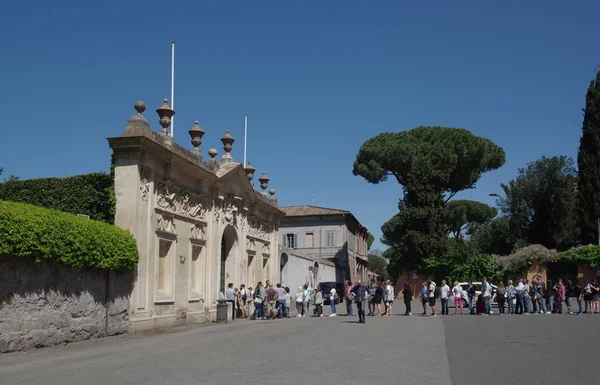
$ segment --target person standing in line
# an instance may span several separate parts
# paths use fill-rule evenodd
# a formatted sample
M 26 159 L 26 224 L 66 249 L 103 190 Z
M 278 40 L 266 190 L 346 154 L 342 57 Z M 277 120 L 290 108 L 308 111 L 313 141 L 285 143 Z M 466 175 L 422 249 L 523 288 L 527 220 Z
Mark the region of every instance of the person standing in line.
M 311 298 L 311 293 L 312 289 L 310 290 L 309 291 L 309 286 L 310 285 L 306 284 L 303 287 L 303 308 L 302 313 L 304 317 L 308 317 L 309 311 L 309 305 Z
M 484 301 L 485 307 L 485 314 L 490 316 L 491 312 L 491 303 L 492 289 L 491 284 L 487 283 L 487 278 L 484 277 L 482 280 L 482 296 Z
M 600 288 L 597 281 L 595 280 L 594 280 L 591 285 L 592 295 L 592 313 L 596 313 L 600 312 Z
M 512 315 L 516 314 L 515 313 L 515 309 L 514 302 L 516 291 L 514 286 L 512 280 L 508 280 L 508 286 L 506 289 L 506 294 L 508 309 L 508 313 L 506 314 Z
M 405 315 L 409 317 L 412 313 L 411 312 L 411 304 L 413 295 L 412 290 L 408 282 L 405 282 L 404 285 L 402 292 L 405 306 Z
M 336 289 L 332 287 L 329 294 L 330 304 L 331 308 L 331 312 L 330 317 L 334 317 L 337 315 L 336 312 L 336 303 L 338 299 L 339 298 L 337 292 L 336 294 Z
M 552 314 L 553 304 L 553 300 L 555 292 L 553 284 L 551 280 L 547 280 L 546 286 L 546 290 L 544 292 L 544 297 L 546 308 L 546 314 Z
M 376 284 L 373 282 L 369 291 L 368 307 L 369 311 L 368 316 L 374 316 L 376 307 L 375 300 Z
M 375 292 L 375 302 L 377 306 L 377 315 L 384 315 L 385 313 L 386 312 L 382 313 L 381 308 L 381 304 L 384 300 L 384 285 L 383 281 L 379 281 L 377 285 Z
M 523 289 L 522 294 L 523 292 L 523 298 L 524 314 L 529 315 L 531 314 L 530 296 L 531 288 L 527 279 L 523 279 Z
M 233 283 L 228 283 L 228 287 L 225 292 L 225 294 L 227 302 L 228 302 L 232 303 L 232 320 L 236 319 L 235 318 L 236 308 L 235 291 L 233 287 Z
M 365 296 L 368 296 L 369 290 L 367 286 L 362 284 L 362 280 L 358 280 L 355 286 L 350 290 L 354 293 L 359 319 L 359 323 L 365 324 L 366 320 L 364 308 L 364 300 Z
M 264 307 L 263 290 L 262 282 L 258 282 L 256 286 L 256 290 L 254 292 L 254 298 L 255 314 L 254 319 L 259 319 L 263 320 L 266 319 L 265 316 Z
M 500 316 L 505 314 L 506 289 L 503 282 L 500 282 L 498 287 L 497 292 L 496 300 L 498 304 Z
M 421 302 L 423 307 L 423 311 L 422 315 L 426 315 L 427 313 L 427 306 L 429 302 L 428 289 L 427 281 L 423 281 L 423 286 L 421 290 Z
M 515 288 L 516 304 L 516 309 L 515 314 L 523 314 L 523 292 L 524 286 L 522 282 L 518 279 L 516 281 L 517 284 Z
M 290 312 L 291 298 L 290 289 L 289 287 L 285 287 L 285 291 L 284 296 L 285 300 L 286 316 L 289 320 L 290 316 Z
M 461 286 L 459 285 L 458 281 L 455 281 L 452 290 L 453 295 L 454 299 L 455 309 L 454 315 L 456 316 L 458 314 L 458 310 L 460 307 L 460 315 L 463 315 L 463 290 Z
M 287 312 L 285 296 L 285 290 L 282 286 L 281 283 L 277 283 L 276 293 L 277 295 L 277 306 L 278 312 L 277 316 L 278 318 L 282 318 L 287 317 Z
M 322 307 L 323 301 L 323 295 L 322 291 L 320 287 L 317 287 L 316 291 L 315 292 L 315 306 L 316 312 L 315 316 L 318 317 L 323 317 L 323 311 Z
M 297 314 L 297 318 L 301 318 L 303 314 L 304 300 L 304 290 L 302 286 L 299 286 L 296 295 L 296 301 L 295 299 L 296 304 Z
M 436 316 L 436 291 L 437 287 L 436 284 L 431 277 L 428 280 L 428 293 L 429 305 L 431 308 L 431 316 L 434 317 Z
M 270 284 L 266 292 L 267 314 L 267 318 L 271 319 L 275 319 L 276 317 L 276 308 L 275 308 L 278 300 L 277 293 L 273 286 L 273 284 Z
M 439 290 L 440 292 L 440 296 L 442 308 L 442 315 L 448 315 L 448 300 L 450 292 L 450 288 L 443 279 Z
M 530 293 L 532 308 L 532 313 L 535 314 L 538 312 L 538 285 L 536 280 L 535 279 L 531 281 L 530 286 Z
M 310 312 L 310 305 L 311 299 L 314 299 L 314 290 L 310 285 L 309 283 L 305 283 L 306 293 L 305 293 L 307 298 L 306 307 L 306 315 L 308 316 Z
M 355 297 L 355 294 L 351 291 L 352 287 L 352 285 L 351 281 L 346 281 L 346 286 L 344 298 L 345 298 L 346 306 L 347 311 L 346 316 L 353 316 L 353 310 L 352 305 L 354 301 Z
M 249 298 L 248 294 L 248 290 L 245 288 L 245 284 L 241 284 L 239 292 L 238 301 L 240 305 L 241 315 L 242 318 L 247 318 L 247 299 Z
M 392 285 L 390 280 L 387 280 L 386 282 L 385 297 L 386 295 L 385 301 L 386 299 L 386 316 L 392 316 L 393 302 L 394 302 L 395 294 L 394 289 Z
M 563 314 L 563 303 L 565 302 L 566 294 L 566 289 L 561 278 L 560 278 L 556 287 L 557 305 L 556 313 L 561 314 Z
M 566 293 L 565 303 L 568 309 L 568 314 L 573 314 L 572 307 L 571 297 L 577 297 L 577 295 L 574 291 L 574 286 L 572 281 L 568 279 L 565 285 Z
M 476 292 L 475 288 L 472 283 L 473 282 L 468 281 L 467 295 L 468 299 L 469 313 L 470 315 L 474 315 L 476 314 L 475 309 L 475 302 Z
M 539 314 L 545 314 L 545 303 L 544 299 L 545 287 L 545 283 L 540 279 L 538 283 L 537 284 L 537 288 L 538 308 Z

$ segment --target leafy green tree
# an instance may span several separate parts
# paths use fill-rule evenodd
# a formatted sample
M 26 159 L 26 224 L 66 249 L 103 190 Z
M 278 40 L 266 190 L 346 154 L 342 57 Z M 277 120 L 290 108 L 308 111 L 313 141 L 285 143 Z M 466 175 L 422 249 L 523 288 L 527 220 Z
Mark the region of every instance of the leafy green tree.
M 487 223 L 496 216 L 498 212 L 496 208 L 491 207 L 484 203 L 468 200 L 456 200 L 446 203 L 446 222 L 451 233 L 455 239 L 460 239 L 465 231 L 467 231 L 472 225 Z
M 577 179 L 577 173 L 572 159 L 565 156 L 557 156 L 549 158 L 543 157 L 536 161 L 529 163 L 526 169 L 520 169 L 517 178 L 502 186 L 506 197 L 499 197 L 497 202 L 504 216 L 508 218 L 512 242 L 520 247 L 529 244 L 540 244 L 551 249 L 565 250 L 577 244 L 578 236 L 576 195 L 573 186 Z
M 409 269 L 421 267 L 425 258 L 444 256 L 447 246 L 448 233 L 445 218 L 444 204 L 461 190 L 473 188 L 483 173 L 500 167 L 505 161 L 505 152 L 488 139 L 478 137 L 463 129 L 439 127 L 425 127 L 421 126 L 408 131 L 393 133 L 383 133 L 368 140 L 361 146 L 354 163 L 353 174 L 362 176 L 370 183 L 377 184 L 392 176 L 403 186 L 403 197 L 398 203 L 399 212 L 382 226 L 383 236 L 382 241 L 395 250 L 389 252 L 399 260 L 391 260 L 394 269 Z
M 578 203 L 580 218 L 580 237 L 583 244 L 594 243 L 598 241 L 597 232 L 597 222 L 600 215 L 600 71 L 597 71 L 595 78 L 590 83 L 586 95 L 586 105 L 583 110 L 584 114 L 582 132 L 577 160 L 579 172 L 578 185 Z
M 383 279 L 387 278 L 388 274 L 387 267 L 388 269 L 388 263 L 384 257 L 382 252 L 377 249 L 373 249 L 375 250 L 371 250 L 367 256 L 367 259 L 370 266 L 371 271 L 377 274 Z
M 487 254 L 506 255 L 510 253 L 516 246 L 521 244 L 513 236 L 510 230 L 509 219 L 506 215 L 493 219 L 487 223 L 475 224 L 469 227 L 468 236 L 472 245 L 478 252 Z
M 369 232 L 367 236 L 367 250 L 370 250 L 372 245 L 374 242 L 374 236 Z

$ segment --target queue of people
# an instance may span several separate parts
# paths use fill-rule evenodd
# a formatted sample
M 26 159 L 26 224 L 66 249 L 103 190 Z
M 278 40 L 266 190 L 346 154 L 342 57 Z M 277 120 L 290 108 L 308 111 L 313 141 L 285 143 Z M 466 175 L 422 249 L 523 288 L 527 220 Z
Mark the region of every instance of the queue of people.
M 420 293 L 423 310 L 422 315 L 426 315 L 437 316 L 436 304 L 439 298 L 441 309 L 441 315 L 449 315 L 449 303 L 454 303 L 453 315 L 474 314 L 492 315 L 492 301 L 497 302 L 499 315 L 532 314 L 574 314 L 573 300 L 577 302 L 578 308 L 576 314 L 585 314 L 600 313 L 600 286 L 597 281 L 573 284 L 569 279 L 565 283 L 561 278 L 555 283 L 550 281 L 519 279 L 501 282 L 495 287 L 484 277 L 478 291 L 471 281 L 464 288 L 456 281 L 450 287 L 444 279 L 439 286 L 430 277 L 423 285 Z M 360 323 L 366 323 L 366 316 L 392 316 L 395 296 L 394 287 L 390 280 L 371 283 L 370 288 L 359 280 L 355 284 L 347 280 L 343 293 L 338 293 L 334 287 L 325 294 L 319 286 L 315 290 L 307 283 L 297 288 L 296 292 L 292 295 L 289 287 L 283 287 L 280 283 L 273 285 L 268 279 L 264 285 L 259 281 L 254 289 L 243 284 L 236 290 L 231 282 L 226 291 L 226 300 L 234 303 L 234 312 L 238 318 L 246 318 L 260 320 L 291 317 L 290 306 L 295 303 L 296 317 L 323 317 L 323 306 L 327 301 L 331 307 L 330 317 L 337 316 L 337 304 L 344 302 L 346 307 L 346 316 L 353 316 L 353 307 L 357 309 Z M 405 310 L 404 315 L 412 315 L 413 292 L 408 282 L 405 282 L 400 294 L 404 301 Z

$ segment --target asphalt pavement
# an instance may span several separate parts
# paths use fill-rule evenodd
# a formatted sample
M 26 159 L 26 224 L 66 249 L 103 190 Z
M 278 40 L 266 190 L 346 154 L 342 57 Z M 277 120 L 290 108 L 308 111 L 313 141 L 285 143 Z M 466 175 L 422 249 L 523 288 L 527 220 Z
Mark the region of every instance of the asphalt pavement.
M 319 384 L 417 384 L 450 385 L 450 377 L 442 322 L 439 317 L 433 318 L 393 316 L 389 317 L 368 317 L 365 325 L 357 323 L 358 317 L 320 317 L 297 318 L 262 321 L 237 320 L 229 324 L 187 327 L 160 333 L 111 338 L 0 356 L 0 385 L 99 384 L 212 384 L 278 385 Z
M 0 385 L 100 384 L 229 384 L 267 385 L 328 384 L 401 384 L 436 385 L 525 383 L 532 384 L 598 383 L 599 378 L 596 350 L 600 335 L 600 315 L 565 316 L 555 315 L 508 316 L 402 316 L 397 314 L 391 317 L 368 317 L 365 325 L 357 323 L 358 317 L 295 318 L 280 320 L 257 321 L 239 320 L 227 324 L 203 326 L 188 326 L 155 333 L 123 336 L 19 353 L 0 355 Z M 403 312 L 403 305 L 397 305 L 394 314 Z M 419 314 L 419 306 L 415 300 L 412 307 Z

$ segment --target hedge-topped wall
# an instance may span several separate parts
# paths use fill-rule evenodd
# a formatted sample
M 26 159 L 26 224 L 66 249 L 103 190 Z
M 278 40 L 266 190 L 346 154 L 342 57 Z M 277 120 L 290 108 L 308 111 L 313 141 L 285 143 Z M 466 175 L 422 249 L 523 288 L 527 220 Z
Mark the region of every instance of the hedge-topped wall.
M 95 220 L 114 224 L 114 184 L 112 175 L 101 173 L 87 174 L 63 178 L 47 178 L 10 181 L 0 184 L 0 200 L 27 203 L 42 207 L 58 210 L 74 214 L 84 214 Z
M 138 262 L 138 252 L 135 239 L 131 234 L 113 225 L 80 217 L 59 211 L 38 207 L 28 204 L 0 201 L 0 255 L 12 255 L 18 257 L 26 257 L 38 260 L 50 260 L 73 267 L 96 268 L 120 271 L 132 270 Z

